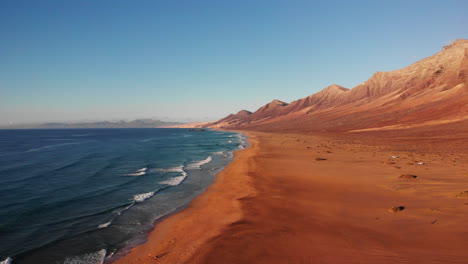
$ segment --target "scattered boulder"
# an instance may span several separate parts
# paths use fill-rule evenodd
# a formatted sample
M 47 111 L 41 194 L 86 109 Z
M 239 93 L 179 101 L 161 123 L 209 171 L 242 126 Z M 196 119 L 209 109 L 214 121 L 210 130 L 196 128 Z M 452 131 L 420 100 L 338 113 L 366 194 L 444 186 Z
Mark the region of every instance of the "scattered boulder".
M 328 159 L 325 158 L 320 158 L 318 157 L 314 159 L 317 161 L 323 161 Z
M 468 198 L 468 191 L 463 191 L 457 194 L 456 193 L 456 197 L 461 198 Z
M 395 206 L 391 208 L 387 210 L 390 212 L 395 213 L 403 211 L 405 208 L 405 206 Z
M 402 169 L 401 168 L 400 166 L 394 166 L 394 168 L 398 169 Z
M 418 177 L 415 175 L 407 174 L 403 174 L 399 176 L 399 178 L 404 179 L 414 179 Z

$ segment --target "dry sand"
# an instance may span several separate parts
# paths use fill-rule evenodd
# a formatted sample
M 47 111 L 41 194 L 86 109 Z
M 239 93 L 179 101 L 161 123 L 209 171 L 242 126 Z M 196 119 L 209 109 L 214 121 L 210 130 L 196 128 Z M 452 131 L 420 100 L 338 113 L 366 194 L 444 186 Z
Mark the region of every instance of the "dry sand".
M 430 139 L 415 145 L 408 144 L 408 140 L 391 139 L 387 142 L 379 137 L 352 135 L 352 139 L 342 135 L 330 137 L 316 135 L 245 132 L 250 138 L 251 148 L 236 152 L 234 161 L 219 174 L 215 182 L 207 191 L 192 202 L 188 208 L 162 221 L 150 235 L 146 243 L 135 248 L 116 264 L 137 263 L 327 263 L 468 263 L 468 198 L 457 198 L 457 194 L 468 190 L 468 177 L 466 148 L 451 149 L 442 142 L 434 145 Z M 458 146 L 467 140 L 460 139 L 454 143 Z M 402 175 L 415 175 L 416 177 L 399 177 Z

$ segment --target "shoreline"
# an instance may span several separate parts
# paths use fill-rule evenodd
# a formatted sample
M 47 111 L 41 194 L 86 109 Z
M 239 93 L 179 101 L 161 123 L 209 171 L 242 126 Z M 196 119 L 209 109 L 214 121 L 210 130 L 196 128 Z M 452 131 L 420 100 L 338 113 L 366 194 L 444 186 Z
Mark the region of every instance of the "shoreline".
M 468 187 L 466 157 L 461 153 L 438 154 L 391 150 L 394 143 L 384 146 L 380 139 L 374 145 L 357 143 L 352 139 L 334 139 L 315 135 L 251 132 L 238 131 L 248 136 L 249 148 L 235 152 L 233 161 L 218 174 L 213 184 L 183 210 L 161 221 L 149 235 L 147 242 L 135 248 L 127 255 L 113 263 L 123 264 L 138 263 L 318 263 L 432 263 L 463 262 L 468 255 L 464 246 L 468 240 L 461 235 L 468 230 L 467 201 L 456 197 L 457 193 Z M 398 177 L 404 174 L 418 175 L 417 180 L 405 180 Z M 390 212 L 394 206 L 405 206 L 402 212 Z M 425 160 L 425 165 L 414 164 L 416 160 Z M 446 155 L 454 159 L 448 162 Z
M 207 187 L 205 191 L 187 204 L 182 206 L 171 213 L 159 219 L 155 220 L 154 228 L 149 232 L 146 240 L 143 244 L 137 245 L 125 251 L 125 255 L 121 256 L 117 253 L 116 255 L 117 259 L 111 258 L 103 263 L 119 264 L 130 263 L 154 263 L 157 259 L 159 264 L 164 256 L 164 262 L 173 258 L 168 257 L 174 244 L 174 240 L 167 241 L 168 236 L 175 226 L 181 225 L 182 226 L 195 223 L 185 223 L 184 219 L 186 215 L 197 214 L 201 214 L 204 212 L 197 212 L 207 203 L 217 203 L 212 199 L 211 194 L 217 192 L 217 185 L 222 184 L 225 174 L 229 174 L 247 160 L 244 153 L 240 159 L 240 152 L 251 152 L 255 141 L 250 139 L 248 132 L 240 131 L 231 131 L 246 136 L 247 146 L 245 149 L 241 149 L 234 152 L 232 161 L 217 174 L 212 184 Z M 239 209 L 234 212 L 230 210 L 222 210 L 225 208 L 217 208 L 221 211 L 225 212 L 226 221 L 231 222 L 236 219 L 240 219 L 241 209 L 234 203 L 230 209 Z M 211 225 L 206 231 L 211 234 L 215 233 Z M 231 195 L 236 196 L 235 191 L 227 194 L 231 199 Z M 200 232 L 200 237 L 207 234 L 203 232 Z M 198 239 L 198 244 L 202 245 L 202 240 Z M 185 254 L 177 258 L 184 258 Z M 179 259 L 176 263 L 181 263 Z M 217 230 L 218 234 L 222 231 Z

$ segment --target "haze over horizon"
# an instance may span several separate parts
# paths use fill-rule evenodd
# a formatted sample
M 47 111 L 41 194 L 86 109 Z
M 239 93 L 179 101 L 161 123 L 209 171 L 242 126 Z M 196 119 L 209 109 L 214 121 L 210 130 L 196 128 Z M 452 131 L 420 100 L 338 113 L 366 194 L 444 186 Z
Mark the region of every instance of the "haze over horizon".
M 394 1 L 389 3 L 330 1 L 255 1 L 222 2 L 217 1 L 157 2 L 94 1 L 66 2 L 48 0 L 39 2 L 31 1 L 1 1 L 0 6 L 0 33 L 4 41 L 0 42 L 0 124 L 63 121 L 151 118 L 178 121 L 204 121 L 215 120 L 244 108 L 253 111 L 274 98 L 288 102 L 312 94 L 333 83 L 350 88 L 366 80 L 376 71 L 387 71 L 401 68 L 435 53 L 455 39 L 468 38 L 466 30 L 468 1 Z

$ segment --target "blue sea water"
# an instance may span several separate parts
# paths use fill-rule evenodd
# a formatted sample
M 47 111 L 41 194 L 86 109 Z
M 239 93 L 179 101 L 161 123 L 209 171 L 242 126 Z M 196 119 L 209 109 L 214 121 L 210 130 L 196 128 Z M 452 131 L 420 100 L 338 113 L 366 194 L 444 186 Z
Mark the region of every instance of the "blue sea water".
M 242 134 L 220 131 L 190 131 L 186 129 L 156 129 L 67 129 L 45 130 L 0 130 L 0 262 L 11 256 L 13 263 L 94 263 L 110 262 L 122 255 L 133 246 L 143 242 L 148 231 L 152 229 L 156 220 L 185 206 L 211 183 L 216 175 L 232 158 L 233 151 L 244 148 L 246 143 Z

